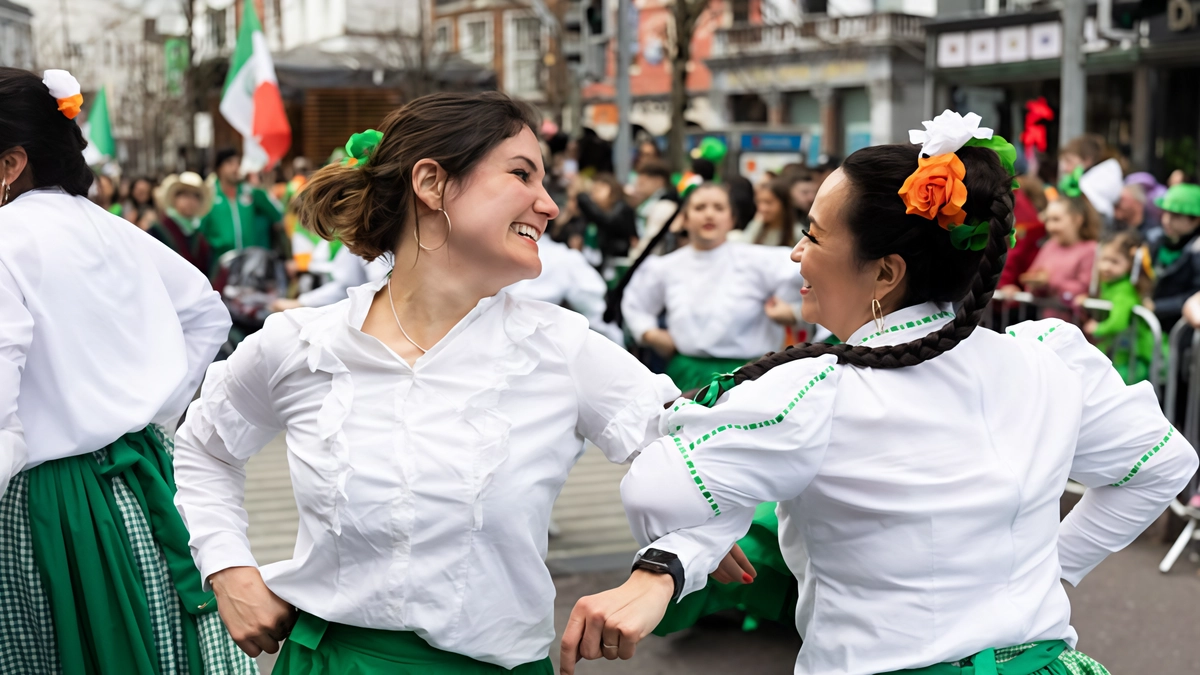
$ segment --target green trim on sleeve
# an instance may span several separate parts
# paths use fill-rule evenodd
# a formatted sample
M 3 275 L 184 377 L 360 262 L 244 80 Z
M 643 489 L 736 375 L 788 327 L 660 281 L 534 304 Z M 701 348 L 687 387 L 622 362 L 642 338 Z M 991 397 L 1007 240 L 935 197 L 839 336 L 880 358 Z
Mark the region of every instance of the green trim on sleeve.
M 722 425 L 704 434 L 685 446 L 683 440 L 675 434 L 683 428 L 677 425 L 674 431 L 668 433 L 684 460 L 690 475 L 715 515 L 721 515 L 721 510 L 706 486 L 693 461 L 690 453 L 698 446 L 723 432 L 734 430 L 754 430 L 781 423 L 786 417 L 814 386 L 825 379 L 835 370 L 835 366 L 830 365 L 812 377 L 780 413 L 764 421 L 747 424 L 728 424 Z M 675 410 L 680 408 L 676 405 Z
M 1119 481 L 1110 485 L 1113 487 L 1119 487 L 1132 480 L 1141 469 L 1143 465 L 1159 452 L 1171 439 L 1176 431 L 1172 425 L 1161 441 L 1139 459 L 1125 477 Z

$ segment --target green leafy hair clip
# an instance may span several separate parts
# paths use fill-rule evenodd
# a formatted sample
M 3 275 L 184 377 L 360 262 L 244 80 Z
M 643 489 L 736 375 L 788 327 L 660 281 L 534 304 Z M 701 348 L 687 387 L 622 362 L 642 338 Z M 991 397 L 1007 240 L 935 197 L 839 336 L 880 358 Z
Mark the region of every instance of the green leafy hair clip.
M 352 135 L 345 145 L 346 156 L 342 161 L 343 165 L 361 167 L 371 156 L 383 137 L 382 133 L 372 128 Z

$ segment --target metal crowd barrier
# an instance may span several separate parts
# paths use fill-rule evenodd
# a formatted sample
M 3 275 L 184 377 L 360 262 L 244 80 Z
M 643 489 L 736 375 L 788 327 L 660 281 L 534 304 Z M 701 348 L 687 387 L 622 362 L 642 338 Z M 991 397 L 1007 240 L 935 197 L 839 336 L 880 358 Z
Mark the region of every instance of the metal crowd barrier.
M 1188 328 L 1187 322 L 1182 319 L 1170 330 L 1168 368 L 1165 398 L 1165 411 L 1176 427 L 1194 447 L 1200 447 L 1200 359 L 1200 330 L 1193 330 L 1190 342 L 1190 348 L 1185 355 L 1184 337 Z M 1177 516 L 1185 521 L 1184 528 L 1159 565 L 1160 572 L 1167 574 L 1192 540 L 1200 540 L 1200 513 L 1186 506 L 1178 500 L 1173 500 L 1169 508 Z M 1179 418 L 1178 398 L 1184 369 L 1187 369 L 1187 388 L 1181 424 Z

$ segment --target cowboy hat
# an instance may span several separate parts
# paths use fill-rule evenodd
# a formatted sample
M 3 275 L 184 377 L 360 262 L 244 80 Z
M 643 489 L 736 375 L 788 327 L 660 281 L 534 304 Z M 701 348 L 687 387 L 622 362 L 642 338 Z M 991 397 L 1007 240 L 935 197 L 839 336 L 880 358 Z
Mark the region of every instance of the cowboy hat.
M 204 216 L 211 210 L 213 202 L 213 191 L 196 172 L 186 171 L 174 178 L 170 177 L 165 181 L 162 189 L 164 210 L 172 205 L 178 192 L 183 189 L 191 189 L 200 193 L 202 201 L 201 209 L 197 215 Z

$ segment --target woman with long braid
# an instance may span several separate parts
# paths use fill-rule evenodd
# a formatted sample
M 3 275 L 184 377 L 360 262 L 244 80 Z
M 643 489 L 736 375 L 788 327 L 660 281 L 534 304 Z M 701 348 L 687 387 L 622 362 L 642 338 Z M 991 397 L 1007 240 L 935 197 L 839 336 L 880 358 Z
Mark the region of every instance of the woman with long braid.
M 856 152 L 822 186 L 811 213 L 811 228 L 794 253 L 807 279 L 803 318 L 830 328 L 845 344 L 797 346 L 743 367 L 712 407 L 679 400 L 662 422 L 663 437 L 640 452 L 621 489 L 634 534 L 650 547 L 625 586 L 579 601 L 563 638 L 563 672 L 572 673 L 576 658 L 631 657 L 638 640 L 654 627 L 672 597 L 703 584 L 691 574 L 655 575 L 671 569 L 671 539 L 701 525 L 728 519 L 747 523 L 759 502 L 779 501 L 781 549 L 790 566 L 807 553 L 796 623 L 805 641 L 794 666 L 797 674 L 871 675 L 901 671 L 910 674 L 1100 675 L 1108 671 L 1073 648 L 1077 640 L 1061 579 L 1073 584 L 1152 523 L 1196 471 L 1197 454 L 1164 417 L 1148 384 L 1126 386 L 1111 365 L 1074 326 L 1053 319 L 1016 325 L 1005 335 L 975 328 L 1001 273 L 1012 229 L 1011 146 L 978 127 L 979 118 L 947 112 L 912 136 L 924 145 L 877 146 Z M 1090 489 L 1060 525 L 1059 498 L 1069 477 Z

